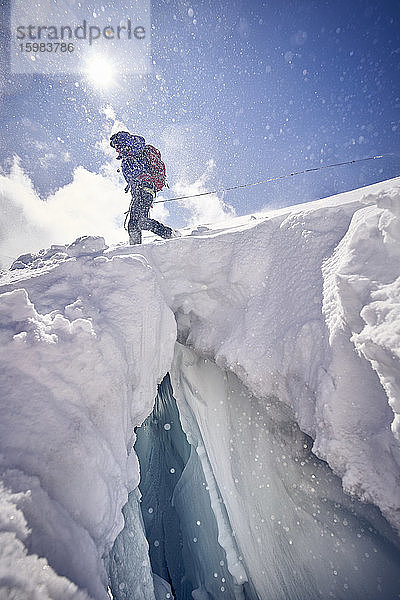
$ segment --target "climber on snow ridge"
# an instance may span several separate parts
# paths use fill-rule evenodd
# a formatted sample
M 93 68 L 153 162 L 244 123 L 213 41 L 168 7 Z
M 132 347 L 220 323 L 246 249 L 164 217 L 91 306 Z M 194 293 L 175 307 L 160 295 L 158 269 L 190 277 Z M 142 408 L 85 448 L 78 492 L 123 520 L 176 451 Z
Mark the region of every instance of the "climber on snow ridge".
M 118 153 L 117 159 L 121 159 L 121 166 L 122 172 L 127 182 L 126 192 L 131 191 L 132 197 L 129 209 L 128 231 L 130 244 L 140 244 L 142 240 L 142 229 L 148 230 L 166 239 L 177 236 L 178 232 L 149 217 L 149 211 L 157 192 L 161 190 L 166 184 L 165 166 L 161 159 L 161 154 L 155 147 L 145 144 L 145 139 L 138 135 L 133 135 L 128 132 L 121 131 L 111 136 L 110 144 Z

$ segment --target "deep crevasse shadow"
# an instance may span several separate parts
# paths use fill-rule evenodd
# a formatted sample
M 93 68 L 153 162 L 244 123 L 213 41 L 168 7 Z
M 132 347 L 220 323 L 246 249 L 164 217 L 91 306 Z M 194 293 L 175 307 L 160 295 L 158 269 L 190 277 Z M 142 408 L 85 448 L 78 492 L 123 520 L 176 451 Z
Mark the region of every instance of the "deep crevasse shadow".
M 269 600 L 324 600 L 328 598 L 354 600 L 368 598 L 392 600 L 400 596 L 400 554 L 395 536 L 376 508 L 362 504 L 344 494 L 340 481 L 323 461 L 318 460 L 311 452 L 311 440 L 298 429 L 288 408 L 276 399 L 261 401 L 253 397 L 234 375 L 199 357 L 188 360 L 187 354 L 181 365 L 175 366 L 175 375 L 179 380 L 179 406 L 184 415 L 184 428 L 191 430 L 191 447 L 181 426 L 181 421 L 168 375 L 160 385 L 153 412 L 137 432 L 136 450 L 141 466 L 142 515 L 150 550 L 151 565 L 158 584 L 163 580 L 170 583 L 163 589 L 158 586 L 157 599 L 196 600 L 250 599 Z M 114 569 L 113 593 L 116 600 L 134 600 L 153 598 L 142 593 L 137 572 L 128 584 L 122 563 L 118 572 Z M 139 509 L 137 491 L 131 493 L 129 503 L 124 509 L 126 526 L 120 537 L 125 540 L 143 535 L 138 519 L 126 518 Z M 227 556 L 218 539 L 240 559 L 250 583 L 237 586 L 227 567 Z M 210 478 L 217 478 L 222 488 L 213 490 L 223 515 L 219 517 L 219 532 L 209 491 Z M 199 456 L 212 451 L 220 464 L 213 464 L 206 477 Z M 121 549 L 121 540 L 117 559 L 123 563 L 130 543 Z M 230 530 L 221 537 L 221 523 L 224 519 Z M 209 429 L 203 440 L 198 421 Z M 231 526 L 237 528 L 239 550 Z M 201 408 L 200 414 L 195 414 L 193 401 Z M 231 449 L 223 448 L 228 438 Z M 232 488 L 237 496 L 232 503 Z M 234 488 L 229 481 L 233 476 Z
M 140 490 L 142 494 L 142 513 L 150 549 L 150 555 L 153 572 L 170 583 L 175 600 L 233 598 L 248 598 L 242 586 L 236 585 L 227 567 L 225 551 L 218 542 L 218 527 L 210 502 L 209 491 L 200 460 L 195 450 L 188 442 L 181 426 L 180 419 L 168 374 L 160 385 L 153 412 L 138 431 L 135 447 L 141 466 L 141 477 Z
M 111 553 L 110 570 L 113 597 L 117 600 L 137 600 L 152 597 L 148 585 L 141 586 L 136 579 L 145 576 L 146 572 L 132 565 L 128 556 L 130 542 L 133 554 L 138 552 L 134 538 L 142 535 L 140 521 L 143 525 L 148 543 L 151 565 L 155 578 L 156 598 L 166 600 L 218 600 L 223 597 L 232 600 L 258 600 L 247 584 L 236 584 L 228 569 L 225 551 L 218 541 L 219 531 L 210 500 L 208 485 L 196 450 L 189 444 L 181 426 L 179 414 L 173 394 L 169 374 L 160 385 L 153 412 L 136 432 L 137 437 L 135 448 L 140 463 L 141 481 L 139 487 L 141 496 L 140 504 L 138 490 L 131 492 L 128 503 L 124 508 L 125 528 L 118 537 Z M 142 515 L 137 514 L 140 505 Z M 164 586 L 160 578 L 169 584 Z

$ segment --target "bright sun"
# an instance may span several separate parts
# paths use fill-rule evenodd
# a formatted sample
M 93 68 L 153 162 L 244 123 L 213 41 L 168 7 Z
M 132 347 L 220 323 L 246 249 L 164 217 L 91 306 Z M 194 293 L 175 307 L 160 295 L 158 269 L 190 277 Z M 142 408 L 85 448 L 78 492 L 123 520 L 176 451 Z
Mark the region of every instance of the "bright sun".
M 86 73 L 89 79 L 96 87 L 107 88 L 113 83 L 114 79 L 114 72 L 112 64 L 107 58 L 96 57 L 92 57 L 87 64 Z

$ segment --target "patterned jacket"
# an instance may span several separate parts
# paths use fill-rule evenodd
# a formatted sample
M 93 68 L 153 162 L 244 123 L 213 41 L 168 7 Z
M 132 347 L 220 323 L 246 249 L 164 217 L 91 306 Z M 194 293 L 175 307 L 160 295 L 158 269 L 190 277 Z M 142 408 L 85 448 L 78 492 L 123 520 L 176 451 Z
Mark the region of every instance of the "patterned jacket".
M 154 184 L 150 172 L 150 167 L 146 156 L 144 152 L 145 142 L 144 138 L 136 135 L 132 135 L 127 132 L 119 132 L 113 144 L 119 154 L 116 159 L 121 159 L 121 169 L 125 179 L 132 190 L 133 193 L 138 185 L 154 190 Z

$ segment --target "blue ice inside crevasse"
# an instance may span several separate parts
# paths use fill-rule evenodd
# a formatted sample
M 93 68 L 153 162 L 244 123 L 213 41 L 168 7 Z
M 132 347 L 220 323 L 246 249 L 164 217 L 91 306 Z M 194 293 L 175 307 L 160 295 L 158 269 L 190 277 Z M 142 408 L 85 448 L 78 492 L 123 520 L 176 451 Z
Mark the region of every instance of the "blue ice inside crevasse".
M 188 442 L 182 427 L 168 374 L 160 385 L 153 412 L 137 432 L 136 451 L 140 461 L 141 475 L 140 489 L 142 496 L 141 505 L 146 534 L 149 543 L 151 564 L 154 573 L 169 583 L 175 600 L 210 599 L 224 597 L 235 599 L 253 598 L 245 586 L 236 584 L 227 568 L 225 551 L 218 542 L 218 527 L 210 502 L 209 490 L 198 454 Z
M 136 433 L 135 450 L 139 458 L 141 478 L 139 489 L 130 493 L 128 502 L 124 508 L 125 526 L 115 542 L 110 561 L 110 576 L 113 598 L 117 600 L 153 599 L 150 587 L 141 580 L 148 575 L 138 557 L 130 555 L 138 552 L 137 538 L 142 537 L 141 522 L 144 527 L 149 546 L 151 567 L 155 575 L 154 583 L 157 599 L 194 600 L 216 600 L 222 597 L 231 600 L 258 600 L 248 583 L 236 583 L 227 567 L 226 553 L 218 541 L 218 527 L 210 502 L 209 490 L 198 454 L 188 442 L 181 426 L 179 414 L 173 394 L 169 374 L 160 384 L 153 411 Z
M 178 404 L 185 414 L 184 425 L 192 430 L 191 441 L 197 436 L 197 443 L 190 445 L 183 430 L 168 374 L 160 385 L 153 412 L 137 431 L 136 451 L 141 466 L 140 505 L 137 491 L 131 493 L 124 511 L 126 523 L 112 551 L 111 576 L 113 597 L 117 600 L 161 599 L 192 600 L 322 600 L 328 598 L 355 600 L 375 599 L 392 600 L 400 597 L 400 555 L 395 536 L 376 508 L 362 503 L 344 494 L 340 481 L 325 462 L 318 460 L 311 452 L 312 441 L 300 431 L 287 407 L 277 399 L 259 400 L 253 397 L 232 373 L 226 373 L 210 361 L 198 361 L 196 374 L 186 367 L 179 371 L 181 393 L 188 398 L 194 391 L 205 415 L 210 408 L 209 435 L 216 439 L 211 430 L 222 415 L 231 447 L 232 461 L 226 465 L 222 456 L 214 477 L 209 461 L 204 459 L 208 442 L 202 437 L 189 401 L 186 406 Z M 149 570 L 137 571 L 138 558 L 132 567 L 129 547 L 137 553 L 137 541 L 143 534 L 143 525 L 148 543 L 156 594 L 144 582 Z M 237 486 L 240 514 L 235 514 L 230 498 L 229 477 L 221 476 L 222 472 L 241 473 Z M 264 485 L 255 485 L 252 457 L 254 453 L 258 458 L 257 482 L 265 479 Z M 231 554 L 236 554 L 245 575 L 237 576 Z M 220 410 L 226 411 L 223 415 L 216 412 L 216 396 Z M 221 428 L 219 444 L 223 444 L 224 433 Z

